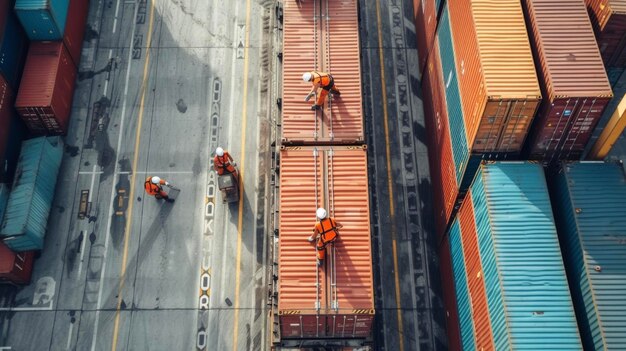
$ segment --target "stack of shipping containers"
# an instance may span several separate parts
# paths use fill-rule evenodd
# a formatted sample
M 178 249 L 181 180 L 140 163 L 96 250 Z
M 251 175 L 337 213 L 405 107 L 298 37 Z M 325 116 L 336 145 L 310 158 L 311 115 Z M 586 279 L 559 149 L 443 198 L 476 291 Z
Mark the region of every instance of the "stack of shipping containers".
M 596 35 L 597 41 L 604 63 L 609 71 L 616 72 L 617 75 L 626 68 L 626 1 L 622 0 L 585 0 L 593 28 Z
M 278 303 L 276 325 L 279 345 L 285 347 L 344 346 L 359 346 L 371 341 L 374 318 L 374 297 L 369 212 L 369 203 L 366 148 L 364 144 L 364 134 L 361 89 L 357 0 L 331 1 L 318 3 L 284 0 L 282 130 L 280 156 L 278 239 Z M 326 256 L 321 266 L 317 266 L 315 244 L 307 241 L 316 222 L 315 211 L 322 207 L 343 226 L 335 243 L 328 246 Z M 302 82 L 302 73 L 313 70 L 331 72 L 341 92 L 341 97 L 327 98 L 322 110 L 311 111 L 312 102 L 302 101 L 311 88 L 310 83 Z

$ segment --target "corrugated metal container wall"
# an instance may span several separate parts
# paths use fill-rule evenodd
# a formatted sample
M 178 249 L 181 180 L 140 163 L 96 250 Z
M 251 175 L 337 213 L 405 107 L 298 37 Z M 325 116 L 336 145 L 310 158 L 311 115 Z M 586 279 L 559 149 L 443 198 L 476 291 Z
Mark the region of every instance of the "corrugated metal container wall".
M 281 338 L 286 339 L 344 338 L 349 339 L 367 338 L 371 335 L 374 313 L 367 170 L 365 149 L 355 149 L 348 147 L 295 147 L 281 150 L 279 242 L 279 311 Z M 329 214 L 343 225 L 336 246 L 336 290 L 330 285 L 332 253 L 329 247 L 323 267 L 317 269 L 315 245 L 307 241 L 315 222 L 315 209 L 323 206 L 329 209 Z M 316 287 L 319 278 L 319 293 Z M 319 301 L 320 309 L 315 308 Z
M 15 179 L 0 231 L 0 236 L 12 250 L 18 252 L 34 250 L 41 250 L 43 246 L 43 241 L 46 231 L 48 216 L 51 208 L 55 190 L 56 182 L 63 155 L 63 143 L 60 137 L 42 137 L 25 141 L 23 144 Z
M 0 280 L 7 280 L 15 284 L 29 284 L 31 278 L 35 254 L 31 250 L 30 252 L 16 253 L 12 252 L 6 245 L 0 242 Z
M 560 240 L 580 329 L 585 348 L 589 350 L 613 350 L 626 349 L 626 218 L 625 214 L 626 202 L 626 179 L 622 166 L 618 164 L 594 162 L 590 163 L 578 163 L 562 164 L 560 171 L 551 181 L 551 192 Z
M 472 319 L 475 327 L 476 345 L 476 350 L 490 350 L 494 349 L 492 332 L 486 294 L 486 288 L 484 285 L 481 262 L 478 246 L 472 199 L 469 193 L 460 208 L 457 217 L 460 228 L 461 241 L 467 275 L 466 278 L 471 303 Z
M 15 112 L 12 113 L 8 138 L 6 145 L 2 164 L 0 168 L 0 182 L 12 183 L 17 165 L 21 148 L 22 141 L 23 141 L 27 134 L 26 128 L 23 122 Z
M 449 238 L 453 273 L 457 307 L 460 326 L 461 341 L 463 350 L 476 350 L 476 345 L 475 328 L 472 317 L 471 304 L 471 299 L 469 295 L 469 290 L 466 277 L 467 273 L 465 265 L 464 253 L 461 243 L 461 233 L 459 221 L 455 219 L 450 227 Z
M 455 296 L 455 286 L 452 265 L 449 241 L 448 237 L 445 236 L 439 250 L 440 271 L 443 293 L 443 297 L 446 320 L 446 330 L 448 338 L 448 350 L 461 350 L 461 346 L 460 325 Z
M 63 34 L 66 24 L 69 0 L 17 0 L 15 4 L 15 11 L 28 37 L 33 41 L 60 40 L 63 38 Z
M 39 42 L 31 44 L 21 85 L 17 97 L 15 106 L 18 113 L 32 132 L 37 134 L 54 135 L 66 134 L 68 126 L 77 70 L 62 42 Z
M 8 184 L 0 183 L 0 224 L 4 216 L 4 212 L 5 212 L 9 197 L 10 191 Z
M 422 71 L 426 69 L 426 64 L 435 46 L 434 41 L 437 22 L 437 9 L 435 0 L 413 0 L 414 19 L 416 28 L 416 34 L 420 74 L 424 74 Z
M 457 198 L 459 188 L 456 177 L 448 119 L 445 96 L 445 89 L 443 80 L 438 40 L 436 40 L 424 71 L 422 82 L 422 91 L 424 95 L 425 120 L 428 131 L 429 155 L 433 193 L 435 221 L 438 240 L 442 237 L 445 231 Z
M 611 97 L 612 93 L 594 36 L 583 0 L 523 0 L 524 8 L 528 18 L 531 41 L 533 42 L 544 99 L 534 123 L 526 148 L 530 158 L 549 162 L 559 159 L 579 159 L 594 129 Z
M 14 95 L 7 81 L 0 74 L 0 162 L 2 162 L 3 164 L 5 151 L 9 140 L 9 135 L 12 117 L 13 117 L 13 111 Z
M 578 350 L 582 349 L 575 316 L 557 236 L 542 166 L 536 164 L 521 162 L 511 163 L 497 162 L 481 166 L 470 189 L 470 193 L 474 212 L 479 251 L 486 290 L 495 350 L 531 349 L 536 350 Z
M 450 22 L 452 30 L 457 70 L 459 78 L 465 126 L 468 134 L 468 143 L 473 152 L 494 152 L 519 153 L 540 102 L 541 94 L 520 2 L 516 0 L 474 0 L 470 1 L 449 1 Z
M 589 14 L 596 36 L 601 54 L 605 64 L 608 67 L 626 67 L 626 0 L 585 0 L 588 8 Z
M 89 0 L 69 0 L 69 3 L 67 19 L 63 40 L 70 55 L 76 67 L 78 67 L 80 61 L 82 44 L 84 36 L 89 6 Z
M 9 83 L 13 91 L 17 91 L 21 74 L 23 67 L 28 45 L 26 37 L 11 7 L 12 1 L 1 1 L 0 6 L 0 74 L 4 76 Z
M 361 95 L 360 66 L 357 5 L 355 0 L 328 1 L 328 18 L 324 9 L 320 18 L 320 8 L 314 8 L 313 3 L 294 0 L 286 0 L 284 4 L 283 73 L 282 132 L 283 143 L 309 144 L 334 142 L 343 143 L 362 142 L 364 138 Z M 302 74 L 312 70 L 325 71 L 333 75 L 337 87 L 341 92 L 341 96 L 333 99 L 331 112 L 328 107 L 330 98 L 326 98 L 326 105 L 322 111 L 311 111 L 312 102 L 302 101 L 311 89 L 311 84 L 302 81 Z M 327 42 L 326 37 L 327 25 L 332 33 Z M 321 55 L 322 49 L 325 55 Z

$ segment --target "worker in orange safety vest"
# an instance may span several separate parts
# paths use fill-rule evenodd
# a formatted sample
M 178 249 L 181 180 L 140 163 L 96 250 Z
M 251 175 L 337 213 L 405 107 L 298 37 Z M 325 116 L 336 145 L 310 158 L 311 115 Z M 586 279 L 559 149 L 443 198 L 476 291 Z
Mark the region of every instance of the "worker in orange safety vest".
M 221 147 L 217 147 L 215 153 L 214 161 L 213 166 L 216 171 L 218 175 L 222 175 L 226 173 L 235 173 L 237 176 L 233 159 L 230 154 Z
M 306 82 L 311 82 L 313 86 L 311 90 L 305 99 L 307 101 L 321 88 L 318 94 L 317 102 L 310 108 L 313 110 L 319 110 L 324 103 L 325 99 L 329 92 L 336 96 L 340 96 L 340 91 L 336 87 L 332 75 L 328 73 L 316 71 L 311 71 L 303 74 L 302 79 Z
M 144 186 L 146 193 L 153 196 L 158 200 L 163 199 L 169 202 L 174 202 L 174 199 L 171 199 L 168 195 L 163 189 L 163 185 L 170 186 L 170 183 L 163 179 L 157 176 L 153 176 L 151 177 L 147 177 Z
M 320 267 L 325 257 L 326 249 L 326 245 L 333 242 L 337 239 L 339 234 L 338 229 L 342 228 L 342 225 L 338 223 L 335 219 L 327 216 L 327 211 L 323 208 L 318 208 L 316 212 L 316 216 L 319 221 L 315 225 L 313 230 L 314 232 L 308 239 L 309 243 L 317 240 L 316 246 L 317 252 L 317 263 Z

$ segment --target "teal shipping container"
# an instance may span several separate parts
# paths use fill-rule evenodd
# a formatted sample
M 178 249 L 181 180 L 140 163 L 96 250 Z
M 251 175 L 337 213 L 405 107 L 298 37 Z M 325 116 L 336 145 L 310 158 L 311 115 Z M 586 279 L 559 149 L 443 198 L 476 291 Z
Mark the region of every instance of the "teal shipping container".
M 576 162 L 574 163 L 562 163 L 558 173 L 551 178 L 550 184 L 552 199 L 558 231 L 575 308 L 584 345 L 586 350 L 626 350 L 626 177 L 621 164 L 598 162 Z
M 45 41 L 62 40 L 66 23 L 69 4 L 69 0 L 17 0 L 14 9 L 27 35 L 31 41 Z
M 514 350 L 583 350 L 559 244 L 543 168 L 538 164 L 526 162 L 492 162 L 480 164 L 467 196 L 449 231 L 451 251 L 454 267 L 455 253 L 461 249 L 466 260 L 480 260 L 479 271 L 471 271 L 465 278 L 454 273 L 454 278 L 461 281 L 469 294 L 470 307 L 474 314 L 486 310 L 486 315 L 472 315 L 477 349 Z M 459 303 L 459 316 L 463 327 L 461 308 Z M 468 299 L 464 294 L 456 298 Z M 473 280 L 468 286 L 468 278 Z M 472 247 L 471 242 L 478 243 Z M 455 237 L 466 237 L 461 240 Z
M 28 45 L 28 40 L 22 29 L 18 20 L 13 11 L 11 1 L 2 1 L 0 4 L 0 73 L 7 81 L 14 92 L 17 92 L 22 70 L 24 66 Z
M 8 201 L 10 190 L 9 186 L 7 184 L 1 183 L 0 184 L 0 223 L 1 223 Z
M 43 249 L 43 241 L 46 231 L 48 218 L 51 208 L 55 190 L 56 182 L 63 155 L 63 143 L 60 137 L 41 137 L 34 139 L 28 140 L 23 143 L 12 189 L 0 230 L 0 236 L 11 249 L 17 252 Z

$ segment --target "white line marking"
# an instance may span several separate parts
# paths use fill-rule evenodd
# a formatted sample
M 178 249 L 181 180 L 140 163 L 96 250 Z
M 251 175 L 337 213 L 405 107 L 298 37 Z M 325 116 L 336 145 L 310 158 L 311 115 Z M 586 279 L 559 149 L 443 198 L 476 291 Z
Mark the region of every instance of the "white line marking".
M 104 83 L 103 96 L 107 96 L 108 87 L 109 79 L 110 78 L 106 78 Z M 112 49 L 109 50 L 108 59 L 108 64 L 112 63 L 111 62 L 112 54 Z
M 126 72 L 124 93 L 118 139 L 114 174 L 111 190 L 110 203 L 107 224 L 105 231 L 106 233 L 103 256 L 103 261 L 99 284 L 99 291 L 98 295 L 92 340 L 91 350 L 95 351 L 97 343 L 97 338 L 101 303 L 105 273 L 106 270 L 107 254 L 111 233 L 110 232 L 113 208 L 114 206 L 116 175 L 118 171 L 119 163 L 119 157 L 121 148 L 122 138 L 125 131 L 124 124 L 128 93 L 128 85 L 130 77 L 130 73 L 133 60 L 132 57 L 132 50 L 131 50 L 136 29 L 136 23 L 135 19 L 137 16 L 139 6 L 135 6 L 133 17 L 131 34 L 129 37 L 129 47 L 127 73 Z
M 159 171 L 138 171 L 134 173 L 141 174 L 193 174 L 193 172 L 191 171 L 176 171 L 163 170 Z M 79 175 L 88 175 L 103 174 L 103 172 L 101 171 L 78 171 Z M 119 171 L 114 173 L 117 175 L 126 175 L 131 174 L 134 172 L 124 171 Z M 90 195 L 91 197 L 91 192 Z
M 116 7 L 116 8 L 113 25 L 112 33 L 114 33 L 116 32 L 117 20 L 119 12 L 120 2 L 120 0 L 117 0 Z M 133 22 L 135 22 L 135 16 L 133 19 Z M 132 35 L 131 38 L 133 37 Z
M 2 346 L 4 347 L 0 347 L 0 350 L 12 350 L 11 346 Z
M 66 349 L 69 350 L 70 350 L 72 338 L 72 334 L 74 323 L 70 323 L 68 335 L 68 337 Z
M 89 194 L 88 198 L 88 202 L 92 202 L 92 197 L 94 185 L 96 172 L 96 165 L 94 165 L 93 168 L 92 173 L 92 177 L 91 181 Z M 99 175 L 101 173 L 100 171 Z
M 81 245 L 81 253 L 79 265 L 77 275 L 77 280 L 81 274 L 84 261 L 85 248 L 87 240 L 87 236 L 89 231 L 89 220 L 83 233 L 83 239 Z M 94 165 L 93 168 L 91 182 L 90 186 L 88 199 L 88 203 L 92 203 L 93 190 L 95 181 L 96 169 L 96 165 Z
M 79 171 L 79 175 L 91 175 L 95 173 L 96 174 L 101 174 L 104 172 L 100 171 Z
M 0 312 L 4 312 L 17 311 L 15 312 L 24 311 L 50 311 L 54 308 L 51 302 L 50 306 L 44 307 L 16 307 L 0 308 Z

